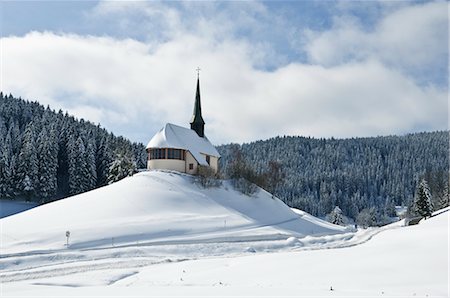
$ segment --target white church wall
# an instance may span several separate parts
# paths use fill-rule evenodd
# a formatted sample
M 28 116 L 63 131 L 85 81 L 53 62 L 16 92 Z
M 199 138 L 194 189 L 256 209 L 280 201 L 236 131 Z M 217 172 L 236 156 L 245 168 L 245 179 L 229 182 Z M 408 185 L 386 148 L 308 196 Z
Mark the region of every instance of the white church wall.
M 216 174 L 218 171 L 218 157 L 210 156 L 210 160 L 209 164 L 210 166 L 214 171 Z M 207 155 L 202 153 L 202 155 L 206 157 Z
M 186 173 L 193 174 L 197 174 L 198 163 L 193 156 L 189 151 L 186 151 Z M 193 169 L 191 170 L 189 169 L 189 165 L 192 164 L 193 164 Z
M 214 170 L 216 174 L 219 170 L 219 158 L 217 157 L 211 156 L 210 161 L 210 165 Z
M 186 172 L 186 165 L 184 160 L 166 159 L 155 159 L 151 160 L 148 160 L 148 169 L 163 169 L 176 171 L 181 172 Z

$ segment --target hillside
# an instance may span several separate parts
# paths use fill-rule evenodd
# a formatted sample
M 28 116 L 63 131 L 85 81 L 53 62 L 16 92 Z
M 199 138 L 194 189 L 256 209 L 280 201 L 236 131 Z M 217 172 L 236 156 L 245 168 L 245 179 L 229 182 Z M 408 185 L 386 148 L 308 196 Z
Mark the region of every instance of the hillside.
M 150 295 L 161 297 L 187 296 L 200 297 L 247 296 L 256 297 L 448 297 L 448 235 L 449 213 L 447 207 L 447 211 L 422 222 L 415 226 L 403 227 L 401 222 L 381 228 L 372 228 L 352 233 L 318 236 L 308 236 L 297 239 L 275 240 L 248 239 L 243 242 L 218 241 L 211 230 L 188 236 L 190 240 L 171 244 L 172 236 L 167 231 L 154 237 L 167 240 L 153 245 L 139 244 L 91 249 L 65 249 L 57 251 L 38 251 L 12 255 L 4 254 L 0 261 L 0 274 L 3 297 L 17 296 L 26 297 L 44 296 L 50 297 L 97 296 L 121 297 L 126 296 L 146 297 Z M 166 197 L 168 204 L 176 203 L 182 211 L 179 215 L 191 224 L 195 222 L 186 213 L 192 214 L 194 209 L 204 213 L 198 219 L 207 229 L 219 214 L 235 219 L 236 227 L 247 224 L 245 214 L 233 208 L 233 200 L 225 202 L 220 198 L 213 199 L 200 196 L 206 192 L 193 187 L 188 191 L 193 191 L 192 201 L 176 202 L 176 196 Z M 293 215 L 279 202 L 263 194 L 247 200 L 243 205 L 253 208 L 255 204 L 261 205 L 264 214 L 269 206 L 275 211 L 274 218 L 280 219 L 285 215 Z M 156 183 L 179 182 L 185 178 L 159 173 L 155 176 L 141 175 L 123 181 L 153 180 L 164 179 Z M 258 231 L 259 236 L 286 232 L 286 227 L 275 227 Z M 102 207 L 92 213 L 98 213 L 103 220 L 107 217 Z M 140 208 L 136 206 L 124 211 L 126 215 L 135 212 Z M 253 223 L 262 223 L 254 210 Z M 163 211 L 166 201 L 158 200 L 157 204 Z M 164 195 L 178 192 L 174 185 Z M 112 235 L 118 225 L 109 225 L 109 230 Z M 28 218 L 16 214 L 17 223 Z M 213 192 L 217 194 L 229 192 L 224 188 Z M 248 235 L 244 228 L 241 233 L 236 233 L 241 237 Z M 201 202 L 205 208 L 199 210 L 195 204 Z M 300 212 L 313 222 L 321 222 Z M 109 223 L 122 221 L 117 218 L 108 220 Z M 49 233 L 42 233 L 42 239 L 46 239 Z M 215 227 L 216 232 L 223 235 L 220 228 Z M 91 227 L 90 232 L 95 233 L 98 229 Z M 167 220 L 160 223 L 167 228 Z M 173 211 L 167 218 L 174 219 Z M 204 237 L 209 233 L 209 243 Z M 255 236 L 256 227 L 250 233 Z M 201 227 L 199 221 L 194 227 Z
M 281 166 L 285 174 L 285 181 L 275 189 L 274 194 L 290 206 L 304 210 L 316 216 L 325 216 L 336 206 L 340 207 L 346 216 L 356 220 L 363 209 L 376 218 L 379 224 L 385 223 L 388 217 L 395 215 L 394 206 L 410 206 L 416 191 L 416 186 L 420 178 L 425 178 L 430 186 L 435 208 L 439 209 L 448 206 L 449 131 L 442 131 L 395 136 L 343 139 L 322 139 L 288 136 L 238 145 L 234 144 L 219 146 L 218 151 L 222 155 L 221 166 L 223 171 L 227 173 L 227 168 L 238 152 L 258 172 L 266 171 L 270 161 L 277 161 Z
M 204 188 L 194 181 L 193 176 L 172 172 L 152 171 L 140 173 L 105 187 L 47 204 L 35 208 L 0 220 L 2 227 L 2 254 L 13 254 L 44 250 L 65 250 L 65 231 L 70 231 L 70 249 L 88 249 L 106 247 L 116 247 L 140 244 L 150 244 L 198 242 L 230 242 L 254 240 L 284 240 L 292 236 L 301 237 L 308 235 L 316 235 L 340 233 L 346 229 L 328 223 L 307 215 L 300 215 L 294 212 L 281 201 L 262 190 L 253 196 L 247 196 L 235 191 L 228 181 L 224 181 L 221 187 Z

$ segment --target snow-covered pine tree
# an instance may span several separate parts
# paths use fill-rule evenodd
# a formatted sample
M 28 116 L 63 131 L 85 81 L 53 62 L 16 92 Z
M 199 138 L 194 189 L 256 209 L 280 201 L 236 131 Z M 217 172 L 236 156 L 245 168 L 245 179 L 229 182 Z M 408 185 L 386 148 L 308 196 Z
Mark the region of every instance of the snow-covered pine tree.
M 13 155 L 12 148 L 12 144 L 9 130 L 4 139 L 0 144 L 4 144 L 0 148 L 0 198 L 5 199 L 9 199 L 14 197 L 13 179 L 14 165 L 15 158 Z
M 85 156 L 86 152 L 83 140 L 79 137 L 77 138 L 71 137 L 69 140 L 67 151 L 68 150 L 69 177 L 69 193 L 73 195 L 87 191 L 89 186 L 86 182 L 86 160 Z
M 341 209 L 337 206 L 335 206 L 335 207 L 326 217 L 327 221 L 328 221 L 331 223 L 338 225 L 345 225 L 344 215 L 343 214 Z
M 131 153 L 123 150 L 117 150 L 115 156 L 115 158 L 111 164 L 109 168 L 109 172 L 107 180 L 107 184 L 111 184 L 120 180 L 126 177 L 131 176 L 136 172 L 136 164 L 133 157 Z
M 388 217 L 393 217 L 397 216 L 394 202 L 393 201 L 390 197 L 387 197 L 385 201 L 384 212 L 384 214 Z
M 437 203 L 436 210 L 438 210 L 449 206 L 450 205 L 449 188 L 449 183 L 446 183 L 439 198 Z
M 95 188 L 97 184 L 97 178 L 96 165 L 95 152 L 96 154 L 95 144 L 90 140 L 87 145 L 86 152 L 86 181 L 88 188 L 87 190 L 91 190 Z
M 12 151 L 14 155 L 15 152 L 19 152 L 22 144 L 22 138 L 23 136 L 20 131 L 19 126 L 17 119 L 10 118 L 9 125 L 9 133 L 11 137 Z
M 19 196 L 23 196 L 25 200 L 29 201 L 36 198 L 36 189 L 38 186 L 39 181 L 38 176 L 38 162 L 35 141 L 35 131 L 34 122 L 29 122 L 25 130 L 21 149 L 18 158 L 15 184 L 16 192 Z
M 432 199 L 431 193 L 427 182 L 425 179 L 421 179 L 421 180 L 417 188 L 416 197 L 415 195 L 414 201 L 413 208 L 414 206 L 414 211 L 421 216 L 426 218 L 431 216 L 432 212 L 433 212 Z
M 319 215 L 322 216 L 326 215 L 328 213 L 333 211 L 332 209 L 333 204 L 331 200 L 330 194 L 328 190 L 327 185 L 325 181 L 321 181 L 319 191 L 320 196 L 319 201 Z
M 39 135 L 37 143 L 38 143 L 39 168 L 38 173 L 39 182 L 37 192 L 39 198 L 41 202 L 48 202 L 56 194 L 57 188 L 57 179 L 58 157 L 58 143 L 56 139 L 56 132 L 52 128 L 49 133 L 45 127 L 44 127 Z
M 143 169 L 147 168 L 147 154 L 146 150 L 143 150 L 143 148 L 142 144 L 134 143 L 133 142 L 132 147 L 133 152 L 136 162 L 136 167 L 139 169 Z
M 76 180 L 78 176 L 77 163 L 76 158 L 77 160 L 76 142 L 75 144 L 76 140 L 75 137 L 71 135 L 68 136 L 67 149 L 66 147 L 67 153 L 68 171 L 69 193 L 72 195 L 78 193 L 79 191 L 77 183 L 79 181 L 74 181 Z
M 97 144 L 96 157 L 96 164 L 97 182 L 97 186 L 102 186 L 107 184 L 107 180 L 110 166 L 113 160 L 112 155 L 112 150 L 111 139 L 109 135 L 100 137 Z
M 371 208 L 366 208 L 361 211 L 358 215 L 356 219 L 357 224 L 365 228 L 369 227 L 370 226 L 375 226 L 377 223 L 377 212 L 375 208 L 373 207 L 369 207 Z

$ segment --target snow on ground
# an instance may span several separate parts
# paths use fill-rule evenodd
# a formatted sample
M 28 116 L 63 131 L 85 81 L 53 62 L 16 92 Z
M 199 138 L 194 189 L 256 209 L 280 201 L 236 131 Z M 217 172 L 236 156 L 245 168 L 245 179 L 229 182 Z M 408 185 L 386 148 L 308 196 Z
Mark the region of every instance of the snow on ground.
M 204 189 L 193 182 L 191 176 L 162 172 L 147 172 L 95 191 L 40 207 L 0 220 L 3 240 L 0 261 L 1 297 L 20 296 L 167 296 L 254 296 L 261 297 L 300 296 L 316 296 L 359 297 L 363 296 L 404 297 L 448 296 L 448 212 L 442 213 L 415 226 L 404 227 L 402 221 L 384 227 L 352 231 L 337 227 L 298 210 L 293 211 L 277 199 L 262 191 L 253 197 L 247 197 L 235 192 L 227 182 L 220 188 Z M 73 233 L 70 247 L 64 247 L 66 229 Z
M 417 226 L 386 230 L 367 243 L 350 248 L 327 250 L 299 251 L 268 254 L 259 254 L 234 258 L 208 259 L 169 264 L 160 264 L 146 268 L 130 277 L 117 282 L 116 286 L 132 285 L 134 286 L 150 284 L 158 286 L 174 285 L 180 288 L 188 284 L 210 288 L 214 285 L 228 287 L 232 293 L 234 288 L 256 289 L 257 295 L 264 293 L 265 289 L 274 287 L 282 290 L 279 294 L 347 296 L 435 296 L 448 297 L 448 214 L 430 219 Z M 331 286 L 335 291 L 330 291 Z
M 44 296 L 49 297 L 98 295 L 107 296 L 172 296 L 187 297 L 240 296 L 267 297 L 298 296 L 307 297 L 448 297 L 448 211 L 414 226 L 405 227 L 395 226 L 388 228 L 363 244 L 346 248 L 334 249 L 305 250 L 305 246 L 293 246 L 280 252 L 243 252 L 217 257 L 199 256 L 189 259 L 173 257 L 178 254 L 190 253 L 200 246 L 178 245 L 159 246 L 159 252 L 167 252 L 165 257 L 142 253 L 142 257 L 137 257 L 139 248 L 121 248 L 122 252 L 116 251 L 118 258 L 111 254 L 109 259 L 103 259 L 99 256 L 107 253 L 104 248 L 98 255 L 98 259 L 91 255 L 92 259 L 78 262 L 56 264 L 49 270 L 45 271 L 45 267 L 25 270 L 7 271 L 2 273 L 2 295 L 6 297 L 21 296 Z M 14 274 L 22 274 L 23 279 L 13 282 L 9 278 Z
M 82 249 L 143 244 L 189 243 L 193 241 L 216 242 L 231 241 L 287 239 L 292 236 L 301 237 L 309 235 L 334 234 L 344 232 L 344 228 L 326 223 L 310 216 L 298 215 L 278 199 L 262 190 L 250 197 L 235 191 L 227 180 L 220 187 L 204 188 L 195 182 L 193 176 L 161 171 L 153 171 L 140 173 L 108 186 L 55 202 L 0 220 L 1 228 L 2 254 L 15 254 L 36 251 L 65 250 L 66 231 L 70 231 L 70 249 Z

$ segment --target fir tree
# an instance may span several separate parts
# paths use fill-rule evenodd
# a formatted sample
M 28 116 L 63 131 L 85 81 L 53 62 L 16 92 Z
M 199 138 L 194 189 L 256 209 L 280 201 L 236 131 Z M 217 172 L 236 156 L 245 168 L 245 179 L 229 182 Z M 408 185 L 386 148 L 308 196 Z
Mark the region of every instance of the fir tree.
M 86 150 L 86 176 L 87 190 L 91 190 L 95 188 L 97 184 L 97 177 L 96 166 L 95 153 L 96 151 L 94 147 L 95 146 L 92 142 L 88 142 L 88 144 Z
M 9 134 L 8 134 L 3 142 L 3 146 L 0 149 L 0 194 L 1 194 L 0 198 L 4 199 L 8 199 L 14 197 L 13 180 L 14 160 L 12 154 L 11 140 Z
M 447 182 L 444 186 L 441 197 L 439 198 L 438 205 L 438 209 L 441 209 L 449 206 L 450 204 L 449 189 L 449 185 Z
M 17 168 L 17 173 L 16 177 L 17 179 L 15 183 L 16 191 L 19 196 L 24 196 L 27 201 L 29 201 L 35 198 L 37 194 L 36 191 L 39 182 L 38 177 L 38 162 L 36 150 L 35 139 L 35 130 L 34 123 L 30 122 L 25 130 L 21 149 L 18 157 Z
M 85 154 L 85 148 L 83 140 L 79 137 L 75 140 L 74 138 L 70 138 L 68 145 L 69 172 L 69 192 L 71 195 L 81 193 L 88 190 L 89 186 L 87 182 L 86 177 L 87 168 Z
M 120 150 L 116 154 L 116 156 L 114 160 L 111 164 L 109 168 L 109 172 L 107 180 L 107 184 L 111 184 L 120 180 L 126 177 L 131 176 L 136 172 L 136 164 L 133 157 L 128 152 L 128 154 Z
M 48 202 L 56 194 L 57 188 L 58 148 L 58 144 L 56 140 L 56 136 L 54 130 L 47 134 L 47 129 L 44 128 L 41 132 L 38 139 L 39 170 L 38 171 L 39 183 L 39 187 L 37 192 L 41 202 Z
M 97 186 L 106 185 L 108 180 L 109 168 L 113 160 L 112 156 L 113 154 L 112 150 L 112 146 L 110 138 L 106 136 L 100 138 L 97 148 L 96 153 L 96 164 L 97 182 Z
M 389 196 L 386 200 L 384 210 L 385 215 L 389 217 L 396 217 L 397 215 L 394 202 L 393 201 Z
M 424 179 L 422 179 L 419 184 L 417 190 L 413 206 L 416 213 L 425 218 L 430 217 L 432 213 L 433 209 L 432 203 L 432 199 L 429 187 L 427 181 Z
M 358 215 L 356 219 L 357 224 L 365 228 L 376 225 L 378 221 L 377 220 L 377 212 L 375 208 L 373 207 L 369 207 L 371 208 L 366 208 L 361 211 Z
M 344 215 L 343 214 L 341 209 L 337 206 L 335 206 L 335 207 L 326 217 L 328 222 L 338 225 L 345 225 Z

